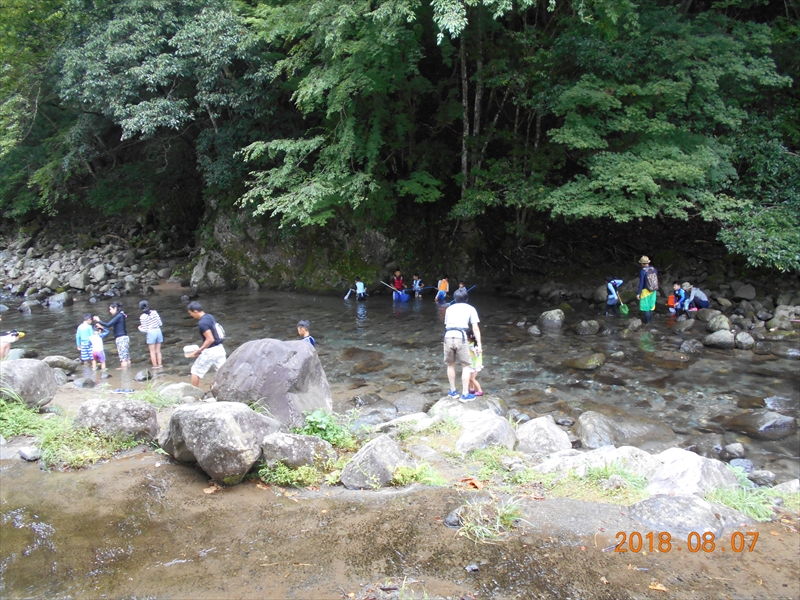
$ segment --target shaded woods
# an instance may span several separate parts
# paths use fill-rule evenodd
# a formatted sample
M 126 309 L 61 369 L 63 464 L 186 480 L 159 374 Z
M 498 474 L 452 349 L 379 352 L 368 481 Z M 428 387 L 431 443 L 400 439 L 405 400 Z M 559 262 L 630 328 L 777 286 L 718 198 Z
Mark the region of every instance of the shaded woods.
M 375 229 L 423 248 L 473 246 L 489 268 L 528 269 L 551 257 L 549 246 L 580 228 L 574 242 L 627 261 L 639 246 L 633 239 L 682 222 L 755 265 L 786 270 L 800 269 L 800 97 L 797 80 L 800 69 L 800 8 L 796 2 L 608 0 L 576 1 L 385 0 L 375 1 L 308 0 L 252 2 L 229 0 L 9 0 L 2 5 L 0 95 L 0 205 L 4 218 L 26 223 L 37 217 L 71 212 L 142 217 L 178 238 L 202 237 L 214 215 L 244 213 L 254 226 L 291 232 L 345 223 L 353 230 Z M 687 234 L 684 247 L 699 236 Z

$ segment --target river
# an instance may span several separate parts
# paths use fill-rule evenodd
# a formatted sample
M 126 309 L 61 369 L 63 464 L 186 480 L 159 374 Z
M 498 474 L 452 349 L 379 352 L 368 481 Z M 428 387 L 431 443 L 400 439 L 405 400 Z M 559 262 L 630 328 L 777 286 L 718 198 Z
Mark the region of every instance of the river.
M 263 492 L 248 484 L 229 489 L 219 514 L 208 515 L 208 503 L 218 501 L 201 494 L 206 479 L 197 471 L 169 464 L 153 452 L 129 455 L 77 474 L 45 473 L 21 461 L 0 463 L 3 493 L 0 515 L 0 572 L 6 596 L 101 597 L 149 593 L 162 597 L 274 597 L 330 595 L 329 569 L 337 572 L 336 586 L 359 580 L 365 585 L 376 569 L 405 573 L 395 563 L 417 543 L 434 544 L 424 556 L 444 556 L 457 551 L 440 580 L 429 573 L 428 593 L 453 593 L 453 570 L 461 570 L 471 553 L 456 549 L 450 537 L 439 545 L 441 516 L 458 501 L 444 496 L 390 496 L 374 510 L 394 511 L 406 530 L 412 526 L 407 520 L 431 511 L 413 532 L 397 537 L 395 546 L 374 551 L 368 541 L 382 536 L 380 524 L 358 521 L 365 501 L 353 496 L 338 504 L 325 497 L 307 499 L 307 508 L 297 514 L 303 526 L 284 520 L 298 499 Z M 658 313 L 649 329 L 626 339 L 619 337 L 625 321 L 603 318 L 584 304 L 567 313 L 567 327 L 535 338 L 517 323 L 532 323 L 546 307 L 475 291 L 469 298 L 481 317 L 485 367 L 480 376 L 484 389 L 505 399 L 508 405 L 532 416 L 559 411 L 574 417 L 587 407 L 656 420 L 675 430 L 679 446 L 742 442 L 755 466 L 773 471 L 779 482 L 799 476 L 797 435 L 778 441 L 762 441 L 722 430 L 719 422 L 768 396 L 783 396 L 796 408 L 800 402 L 800 376 L 795 361 L 745 352 L 705 351 L 679 359 L 674 354 L 684 338 L 700 338 L 703 330 L 675 336 L 665 315 Z M 371 296 L 365 303 L 329 296 L 265 291 L 239 291 L 201 298 L 204 307 L 226 328 L 228 353 L 251 338 L 297 339 L 296 322 L 307 318 L 334 396 L 334 407 L 341 411 L 352 408 L 351 397 L 374 392 L 389 400 L 415 390 L 435 400 L 448 390 L 441 352 L 444 308 L 428 297 L 395 304 L 388 295 Z M 84 311 L 107 316 L 107 302 L 92 304 L 80 299 L 72 307 L 26 315 L 11 309 L 3 315 L 3 329 L 23 329 L 28 336 L 15 347 L 33 349 L 41 356 L 57 354 L 75 357 L 74 332 Z M 148 299 L 164 320 L 164 371 L 158 378 L 187 380 L 191 360 L 183 357 L 182 346 L 199 340 L 195 321 L 188 316 L 177 289 L 165 289 Z M 134 365 L 129 371 L 118 371 L 112 342 L 106 342 L 111 378 L 100 382 L 112 387 L 135 387 L 132 374 L 148 365 L 147 347 L 136 329 L 138 297 L 125 299 Z M 335 533 L 300 546 L 296 555 L 284 543 L 328 522 L 328 510 L 343 519 Z M 563 361 L 595 352 L 622 353 L 596 371 L 580 371 L 563 366 Z M 259 587 L 259 569 L 271 572 L 272 581 L 297 581 L 292 573 L 303 571 L 302 587 L 274 587 L 272 594 Z M 609 329 L 605 334 L 579 336 L 569 326 L 590 317 Z M 328 555 L 329 550 L 344 534 L 359 542 L 340 555 Z M 312 560 L 319 543 L 326 550 L 325 560 Z M 66 555 L 53 540 L 72 540 Z M 570 585 L 558 579 L 551 593 Z M 373 351 L 368 361 L 354 348 Z M 248 572 L 237 572 L 237 563 L 247 564 Z M 212 567 L 204 558 L 218 556 Z M 481 589 L 491 594 L 491 580 Z

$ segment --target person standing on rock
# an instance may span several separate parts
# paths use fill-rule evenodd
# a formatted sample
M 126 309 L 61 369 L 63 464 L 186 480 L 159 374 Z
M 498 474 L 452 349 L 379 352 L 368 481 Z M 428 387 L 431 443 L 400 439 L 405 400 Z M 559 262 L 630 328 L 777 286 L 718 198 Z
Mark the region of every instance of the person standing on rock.
M 116 302 L 109 305 L 109 311 L 112 317 L 108 322 L 102 322 L 98 316 L 94 316 L 94 321 L 109 330 L 113 331 L 114 336 L 120 362 L 120 369 L 124 369 L 130 366 L 130 350 L 129 352 L 130 340 L 126 328 L 126 320 L 127 316 L 122 309 L 122 304 Z
M 158 369 L 162 368 L 162 361 L 161 346 L 164 340 L 161 329 L 162 325 L 162 321 L 157 311 L 150 309 L 148 301 L 143 300 L 138 304 L 141 310 L 139 330 L 146 334 L 146 342 L 149 349 L 152 367 L 154 369 Z
M 444 320 L 445 330 L 443 345 L 444 355 L 450 387 L 449 397 L 460 397 L 456 387 L 456 360 L 462 367 L 462 392 L 460 396 L 461 402 L 467 402 L 475 399 L 475 395 L 469 392 L 469 388 L 471 372 L 471 361 L 468 340 L 468 334 L 471 329 L 476 341 L 474 351 L 478 354 L 482 354 L 481 336 L 479 326 L 479 318 L 476 309 L 467 303 L 468 297 L 467 289 L 460 289 L 454 292 L 454 303 L 446 309 Z
M 652 313 L 655 308 L 658 285 L 658 272 L 650 263 L 650 259 L 646 256 L 642 256 L 639 262 L 641 266 L 639 277 L 639 285 L 637 295 L 640 310 L 643 314 L 645 323 L 651 323 Z
M 200 381 L 213 366 L 218 371 L 225 362 L 227 357 L 223 344 L 224 334 L 213 316 L 204 312 L 201 303 L 194 301 L 187 304 L 187 309 L 190 316 L 198 321 L 198 327 L 202 341 L 202 346 L 191 355 L 197 358 L 191 369 L 191 382 L 193 386 L 199 387 Z

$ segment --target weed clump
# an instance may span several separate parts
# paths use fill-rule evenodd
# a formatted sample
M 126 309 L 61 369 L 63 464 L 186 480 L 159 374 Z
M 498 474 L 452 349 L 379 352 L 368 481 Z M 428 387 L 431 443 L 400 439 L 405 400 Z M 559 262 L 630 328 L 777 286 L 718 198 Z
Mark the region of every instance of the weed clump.
M 301 428 L 292 429 L 293 433 L 316 436 L 328 442 L 336 448 L 346 450 L 355 450 L 358 445 L 358 440 L 351 432 L 349 428 L 349 419 L 321 409 L 317 409 L 305 415 L 305 425 Z
M 391 485 L 401 487 L 417 483 L 434 486 L 442 487 L 448 485 L 447 480 L 427 462 L 423 461 L 416 466 L 401 466 L 396 469 L 391 480 Z
M 460 526 L 458 534 L 477 543 L 495 543 L 512 530 L 516 523 L 521 519 L 522 511 L 516 499 L 512 498 L 501 502 L 496 500 L 467 502 L 460 508 L 459 513 Z
M 774 499 L 779 498 L 783 500 L 786 507 L 794 511 L 800 510 L 800 493 L 792 493 L 776 491 L 769 488 L 756 487 L 747 477 L 747 473 L 740 467 L 730 467 L 736 476 L 738 484 L 732 488 L 717 488 L 704 495 L 707 501 L 724 505 L 736 510 L 758 521 L 770 521 L 774 515 Z

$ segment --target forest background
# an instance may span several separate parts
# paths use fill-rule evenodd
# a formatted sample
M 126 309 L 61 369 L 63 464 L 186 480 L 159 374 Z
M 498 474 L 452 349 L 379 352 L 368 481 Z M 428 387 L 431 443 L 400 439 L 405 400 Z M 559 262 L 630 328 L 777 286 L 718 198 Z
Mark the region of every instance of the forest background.
M 395 265 L 425 265 L 438 272 L 469 261 L 479 270 L 508 278 L 533 274 L 550 264 L 597 260 L 631 262 L 636 253 L 661 254 L 662 263 L 704 253 L 711 241 L 741 266 L 793 271 L 800 269 L 800 6 L 796 0 L 428 0 L 266 0 L 2 0 L 0 11 L 0 209 L 6 226 L 37 228 L 48 222 L 98 218 L 112 224 L 134 218 L 161 231 L 163 241 L 202 246 L 226 264 L 246 263 L 251 271 L 269 272 L 278 262 L 263 259 L 273 248 L 306 248 L 306 261 L 335 272 L 334 280 Z M 573 245 L 582 245 L 582 258 L 575 258 Z

